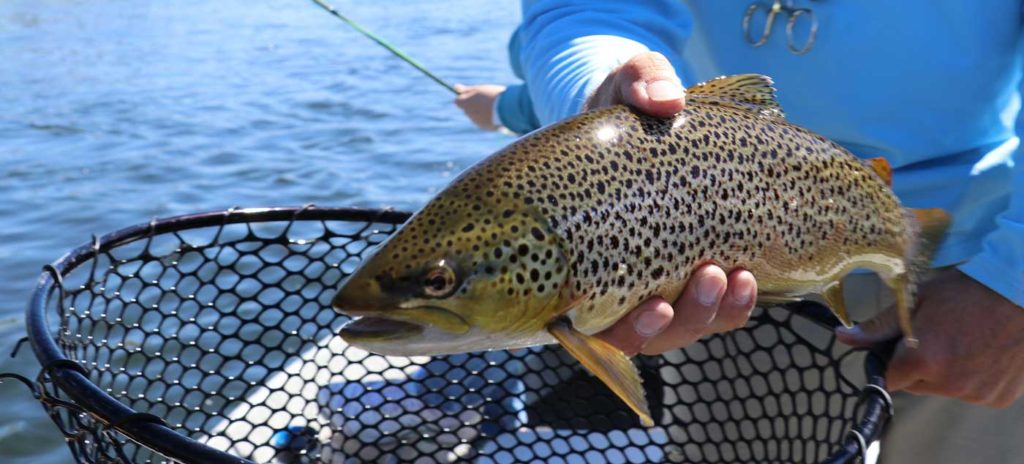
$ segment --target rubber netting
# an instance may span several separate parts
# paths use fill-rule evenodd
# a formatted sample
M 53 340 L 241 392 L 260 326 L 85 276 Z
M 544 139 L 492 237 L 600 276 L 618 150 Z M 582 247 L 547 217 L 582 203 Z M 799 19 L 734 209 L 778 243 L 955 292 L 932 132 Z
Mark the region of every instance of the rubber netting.
M 140 228 L 135 240 L 95 247 L 91 256 L 63 277 L 64 292 L 54 292 L 46 311 L 58 345 L 66 356 L 85 369 L 91 382 L 128 407 L 164 420 L 170 428 L 202 444 L 256 462 L 463 462 L 504 463 L 538 461 L 558 463 L 681 462 L 818 462 L 840 447 L 859 413 L 858 398 L 865 381 L 864 354 L 836 346 L 828 329 L 782 308 L 758 309 L 745 329 L 708 338 L 688 348 L 661 356 L 637 358 L 657 426 L 642 429 L 633 413 L 559 348 L 544 347 L 514 352 L 498 351 L 442 357 L 382 357 L 347 345 L 335 334 L 348 319 L 329 308 L 334 289 L 370 250 L 398 227 L 395 221 L 347 220 L 342 213 L 337 219 L 291 220 L 195 225 L 155 234 L 156 227 Z M 72 410 L 52 404 L 47 405 L 79 462 L 171 462 L 119 432 L 116 424 L 102 424 L 89 413 L 89 403 Z M 67 399 L 52 383 L 49 396 Z

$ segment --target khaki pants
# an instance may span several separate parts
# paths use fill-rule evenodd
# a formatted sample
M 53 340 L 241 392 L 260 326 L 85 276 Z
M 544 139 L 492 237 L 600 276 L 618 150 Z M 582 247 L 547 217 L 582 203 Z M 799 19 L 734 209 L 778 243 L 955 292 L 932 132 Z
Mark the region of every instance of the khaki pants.
M 880 464 L 944 463 L 955 464 L 990 463 L 1024 463 L 1024 400 L 1019 400 L 1009 408 L 999 409 L 970 405 L 953 399 L 897 393 L 894 397 L 895 417 L 888 426 L 882 441 Z M 892 295 L 874 274 L 857 274 L 845 278 L 844 285 L 847 306 L 854 320 L 863 320 L 892 304 Z

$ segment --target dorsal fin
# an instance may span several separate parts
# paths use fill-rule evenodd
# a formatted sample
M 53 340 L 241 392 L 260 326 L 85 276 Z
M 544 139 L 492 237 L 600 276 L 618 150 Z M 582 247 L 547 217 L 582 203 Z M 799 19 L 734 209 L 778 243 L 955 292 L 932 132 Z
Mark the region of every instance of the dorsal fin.
M 888 186 L 892 186 L 892 168 L 888 161 L 883 157 L 877 157 L 866 160 L 868 164 L 871 168 Z
M 776 98 L 771 77 L 757 74 L 742 74 L 730 76 L 723 76 L 693 86 L 687 89 L 687 101 L 698 103 L 705 103 L 729 107 L 742 110 L 750 111 L 767 116 L 785 117 Z

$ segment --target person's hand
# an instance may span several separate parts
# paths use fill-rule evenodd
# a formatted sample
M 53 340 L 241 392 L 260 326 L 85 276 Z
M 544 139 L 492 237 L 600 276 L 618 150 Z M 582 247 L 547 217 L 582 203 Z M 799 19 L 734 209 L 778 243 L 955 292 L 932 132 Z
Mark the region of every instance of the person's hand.
M 455 88 L 458 94 L 454 102 L 466 115 L 469 119 L 481 129 L 493 131 L 499 128 L 494 122 L 493 113 L 496 99 L 505 91 L 506 86 L 498 85 L 483 85 L 467 86 L 456 83 Z
M 735 270 L 727 276 L 724 270 L 714 265 L 704 265 L 693 274 L 680 297 L 672 304 L 661 298 L 652 298 L 643 303 L 598 336 L 631 356 L 636 353 L 657 354 L 689 345 L 705 335 L 731 330 L 745 325 L 755 304 L 757 288 L 753 274 L 744 270 Z M 617 104 L 628 104 L 647 114 L 660 117 L 670 117 L 683 109 L 685 104 L 685 91 L 675 71 L 667 59 L 659 53 L 649 52 L 636 55 L 612 72 L 587 100 L 584 111 Z
M 645 52 L 636 55 L 610 73 L 588 99 L 584 107 L 584 111 L 620 104 L 628 104 L 649 115 L 660 117 L 670 117 L 681 111 L 685 104 L 685 90 L 670 62 L 661 53 Z
M 914 394 L 936 395 L 957 398 L 969 403 L 1005 408 L 1024 395 L 1024 310 L 956 269 L 946 269 L 921 286 L 913 320 L 914 333 L 920 342 L 916 349 L 899 342 L 886 374 L 886 383 L 890 391 L 904 390 Z M 895 309 L 890 308 L 871 320 L 849 329 L 837 329 L 838 340 L 854 346 L 868 346 L 900 336 Z
M 737 270 L 727 275 L 720 267 L 708 264 L 698 268 L 677 300 L 672 304 L 659 297 L 652 298 L 641 304 L 613 325 L 597 336 L 631 356 L 637 353 L 658 354 L 689 345 L 706 335 L 735 329 L 745 325 L 756 302 L 757 285 L 753 275 L 745 270 Z

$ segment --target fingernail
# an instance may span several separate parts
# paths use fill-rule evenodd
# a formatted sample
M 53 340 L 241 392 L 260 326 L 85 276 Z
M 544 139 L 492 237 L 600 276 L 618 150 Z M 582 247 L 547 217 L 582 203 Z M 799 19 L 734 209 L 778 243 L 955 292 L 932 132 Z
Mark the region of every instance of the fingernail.
M 680 84 L 674 81 L 662 80 L 658 80 L 648 84 L 646 90 L 648 97 L 653 101 L 666 101 L 677 100 L 684 97 L 684 90 Z
M 749 279 L 743 279 L 738 281 L 733 289 L 732 287 L 731 297 L 734 302 L 742 306 L 746 306 L 750 304 L 754 298 L 754 287 Z
M 665 315 L 653 310 L 650 310 L 638 315 L 634 322 L 634 328 L 638 335 L 645 337 L 649 337 L 659 334 L 667 325 L 670 321 Z
M 712 306 L 717 300 L 719 296 L 720 285 L 717 280 L 709 276 L 704 278 L 698 283 L 697 292 L 697 298 L 700 303 L 705 306 Z

